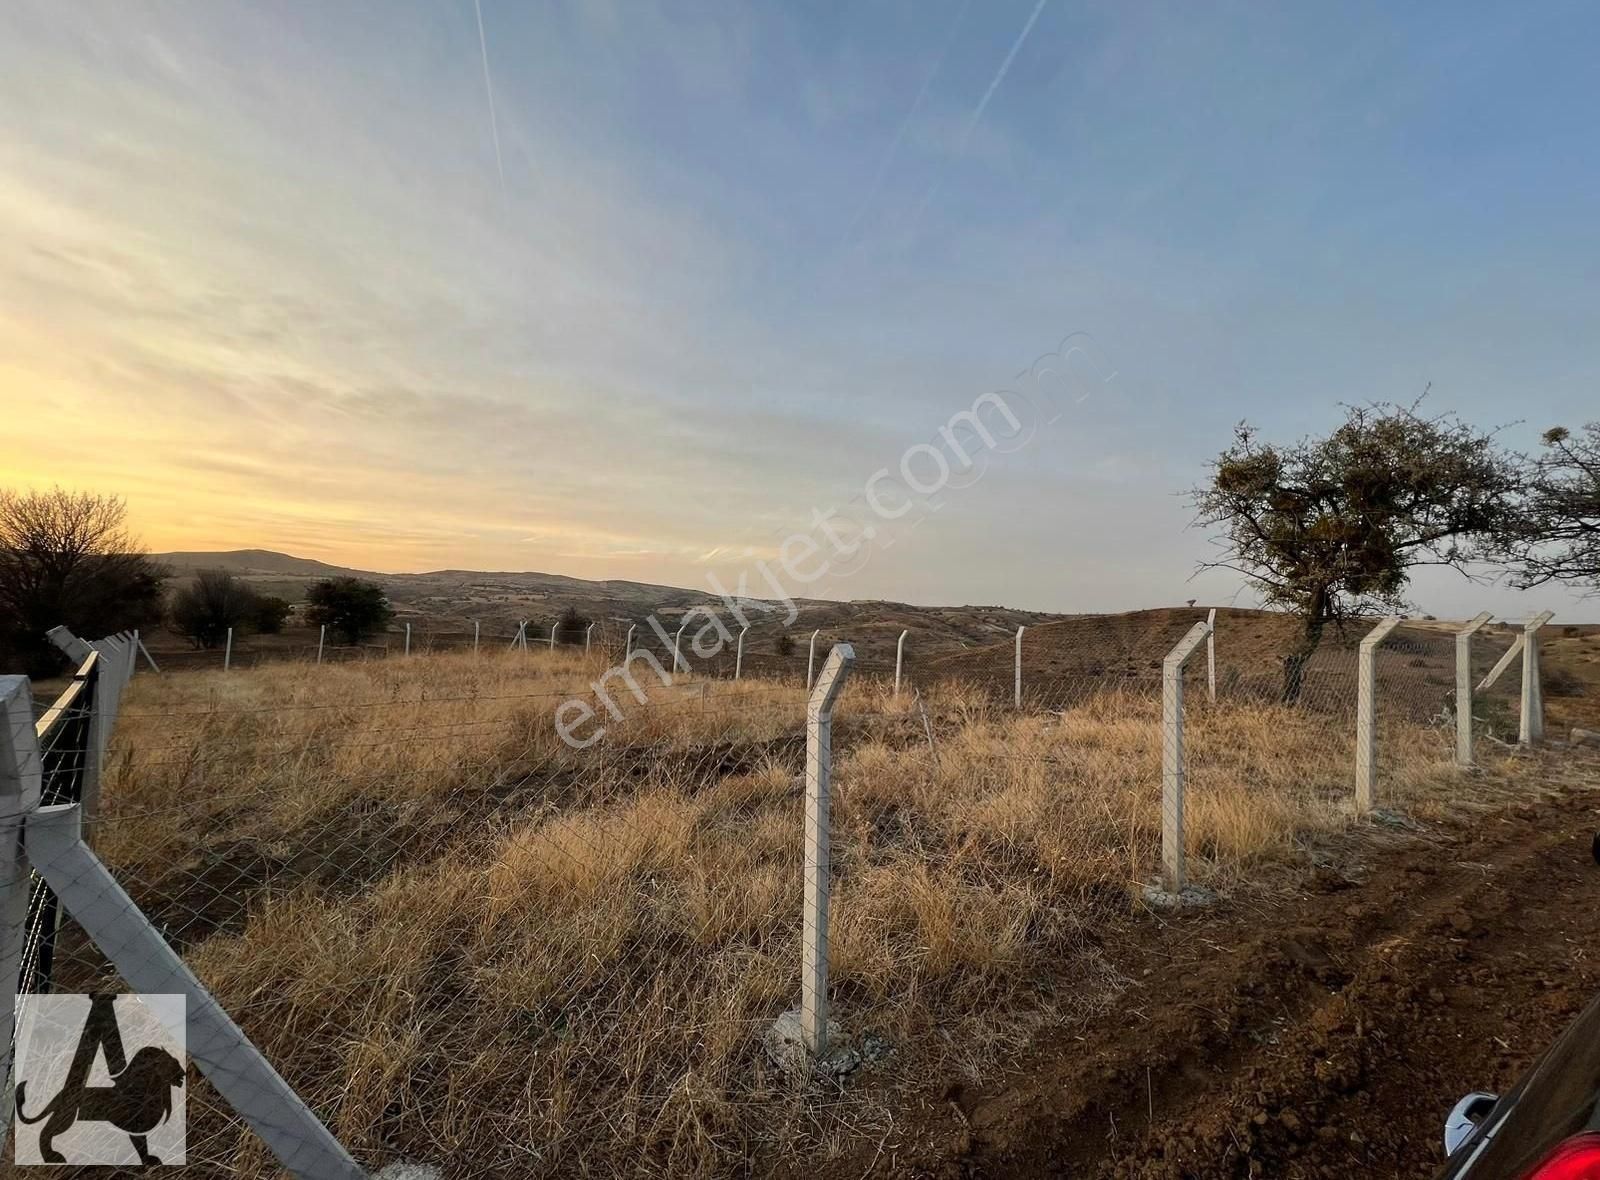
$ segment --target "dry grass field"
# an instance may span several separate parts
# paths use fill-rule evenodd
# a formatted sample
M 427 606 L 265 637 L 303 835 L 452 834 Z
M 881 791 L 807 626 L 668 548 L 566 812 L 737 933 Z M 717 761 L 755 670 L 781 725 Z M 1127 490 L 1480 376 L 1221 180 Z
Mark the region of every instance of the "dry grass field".
M 583 655 L 535 651 L 138 677 L 125 700 L 94 837 L 102 856 L 276 1065 L 364 1163 L 406 1158 L 445 1162 L 448 1175 L 727 1174 L 752 1156 L 847 1149 L 911 1076 L 975 1076 L 1043 1030 L 1111 1004 L 1122 984 L 1105 958 L 1106 940 L 1126 937 L 1158 858 L 1160 763 L 1158 702 L 1139 685 L 1084 695 L 1066 713 L 1012 712 L 983 687 L 951 681 L 897 698 L 871 676 L 849 683 L 836 713 L 832 988 L 843 1039 L 865 1062 L 846 1082 L 796 1084 L 763 1052 L 760 1032 L 798 1001 L 804 690 L 796 683 L 701 681 L 652 689 L 644 706 L 619 693 L 624 715 L 593 748 L 575 752 L 557 738 L 553 710 L 602 671 Z M 1350 826 L 1351 734 L 1322 711 L 1190 694 L 1188 840 L 1193 878 L 1224 895 Z M 1446 734 L 1400 711 L 1383 725 L 1381 805 L 1424 817 L 1450 809 L 1460 792 Z M 198 1088 L 191 1103 L 190 1160 L 258 1175 L 274 1171 L 262 1148 Z M 74 945 L 61 979 L 87 984 L 101 968 L 89 947 Z

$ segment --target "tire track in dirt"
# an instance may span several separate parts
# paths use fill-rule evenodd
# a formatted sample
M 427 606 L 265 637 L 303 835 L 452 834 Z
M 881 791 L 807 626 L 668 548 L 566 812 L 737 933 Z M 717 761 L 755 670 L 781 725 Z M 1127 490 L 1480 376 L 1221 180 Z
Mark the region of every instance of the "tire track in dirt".
M 1219 912 L 1190 914 L 1156 927 L 1124 931 L 1116 966 L 1134 980 L 1113 1014 L 1034 1048 L 1002 1084 L 984 1091 L 947 1085 L 907 1112 L 901 1150 L 867 1170 L 881 1175 L 1286 1178 L 1368 1176 L 1429 1177 L 1443 1164 L 1439 1136 L 1448 1107 L 1467 1089 L 1506 1087 L 1592 995 L 1597 985 L 1600 874 L 1589 852 L 1600 803 L 1600 763 L 1563 763 L 1551 754 L 1526 768 L 1541 800 L 1486 809 L 1474 821 L 1416 833 L 1370 830 L 1342 846 L 1291 894 L 1252 896 Z

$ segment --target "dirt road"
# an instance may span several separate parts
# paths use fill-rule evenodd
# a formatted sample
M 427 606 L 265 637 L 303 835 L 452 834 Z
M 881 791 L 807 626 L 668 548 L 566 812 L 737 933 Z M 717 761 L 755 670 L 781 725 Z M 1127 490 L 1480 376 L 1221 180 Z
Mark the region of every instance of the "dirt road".
M 1600 981 L 1600 878 L 1589 847 L 1600 818 L 1600 761 L 1549 755 L 1541 760 L 1531 801 L 1485 806 L 1476 816 L 1446 825 L 1371 831 L 1323 854 L 1324 863 L 1296 888 L 1151 925 L 1145 937 L 1122 940 L 1115 965 L 1132 981 L 1113 1014 L 1037 1048 L 988 1089 L 934 1083 L 903 1112 L 901 1130 L 862 1169 L 875 1175 L 1138 1177 L 1430 1177 L 1440 1168 L 1442 1119 L 1453 1101 L 1468 1090 L 1507 1087 L 1595 992 Z

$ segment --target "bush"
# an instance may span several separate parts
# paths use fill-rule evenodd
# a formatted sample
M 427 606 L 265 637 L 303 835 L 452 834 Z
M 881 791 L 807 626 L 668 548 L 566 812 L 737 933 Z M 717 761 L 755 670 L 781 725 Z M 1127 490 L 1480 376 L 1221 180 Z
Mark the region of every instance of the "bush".
M 1568 668 L 1556 667 L 1541 668 L 1543 678 L 1542 687 L 1544 694 L 1549 697 L 1580 697 L 1586 695 L 1584 682 Z
M 786 632 L 781 632 L 775 640 L 775 651 L 778 656 L 790 656 L 794 650 L 794 639 Z
M 182 587 L 174 594 L 169 610 L 169 618 L 173 629 L 186 637 L 197 647 L 208 650 L 223 645 L 229 629 L 242 630 L 256 622 L 262 601 L 258 594 L 225 569 L 199 571 L 189 585 Z
M 395 614 L 380 586 L 373 583 L 351 577 L 340 577 L 316 582 L 307 591 L 307 620 L 314 625 L 325 625 L 347 644 L 356 644 L 387 627 Z
M 564 609 L 555 625 L 556 642 L 572 644 L 581 643 L 592 620 L 570 605 Z
M 276 634 L 280 633 L 292 610 L 291 604 L 280 597 L 268 595 L 258 596 L 256 609 L 251 623 L 255 631 L 264 634 Z

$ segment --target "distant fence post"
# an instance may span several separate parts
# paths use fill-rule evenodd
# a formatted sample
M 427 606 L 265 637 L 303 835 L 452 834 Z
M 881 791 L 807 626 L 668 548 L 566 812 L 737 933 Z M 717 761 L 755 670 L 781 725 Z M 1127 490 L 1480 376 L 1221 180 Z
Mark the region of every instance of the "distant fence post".
M 632 639 L 636 628 L 636 624 L 630 624 L 625 639 L 624 664 L 631 656 L 631 649 Z
M 474 620 L 474 636 L 473 649 L 475 654 L 479 652 L 480 640 L 481 622 L 478 620 Z
M 404 624 L 405 629 L 404 636 L 404 649 L 403 654 L 408 657 L 410 653 L 411 643 L 411 624 L 408 622 Z
M 910 631 L 904 629 L 897 640 L 894 685 L 894 695 L 898 697 L 901 687 L 904 644 Z
M 673 663 L 672 670 L 674 675 L 681 669 L 687 672 L 687 667 L 680 658 L 681 637 L 687 624 L 683 621 L 675 634 L 673 646 Z
M 1376 650 L 1383 640 L 1402 620 L 1397 615 L 1383 618 L 1360 642 L 1358 651 L 1355 807 L 1358 814 L 1363 815 L 1372 809 L 1374 795 L 1377 751 L 1376 724 Z
M 552 654 L 555 650 L 559 620 L 551 624 L 551 630 L 549 640 L 549 649 Z
M 24 817 L 39 806 L 42 784 L 42 767 L 28 679 L 22 676 L 0 676 L 0 1030 L 0 1100 L 8 1111 L 12 1106 L 13 1075 L 12 1064 L 13 1035 L 19 980 L 27 944 L 31 873 L 22 836 Z M 0 1148 L 11 1128 L 11 1118 L 0 1119 Z
M 741 627 L 737 638 L 736 659 L 736 664 L 734 678 L 737 682 L 741 677 L 745 638 L 750 626 L 746 624 Z
M 326 624 L 319 625 L 319 638 L 317 648 L 316 663 L 320 665 L 323 659 L 323 653 L 325 641 L 326 629 Z
M 143 643 L 138 630 L 134 630 L 134 642 L 137 654 L 142 654 L 153 672 L 160 672 L 159 666 Z
M 1207 629 L 1207 676 L 1208 694 L 1210 701 L 1214 703 L 1216 699 L 1215 632 L 1214 628 L 1216 612 L 1215 608 L 1210 608 L 1208 612 L 1206 621 Z
M 1519 739 L 1519 743 L 1527 747 L 1543 739 L 1544 728 L 1540 651 L 1538 631 L 1553 618 L 1553 612 L 1545 611 L 1533 617 L 1525 624 L 1524 632 Z
M 1457 764 L 1464 767 L 1473 765 L 1474 742 L 1473 733 L 1473 685 L 1471 673 L 1472 636 L 1493 617 L 1489 612 L 1482 612 L 1467 622 L 1455 636 L 1456 758 Z
M 233 641 L 233 627 L 228 627 L 226 635 L 224 665 L 224 671 L 231 670 L 231 656 Z
M 1210 630 L 1209 623 L 1196 622 L 1188 633 L 1164 658 L 1162 686 L 1162 762 L 1163 778 L 1162 801 L 1162 872 L 1164 889 L 1177 896 L 1185 886 L 1184 809 L 1183 680 L 1184 665 Z
M 525 641 L 526 621 L 522 621 L 512 639 L 509 648 L 513 650 L 519 647 L 519 643 L 525 650 L 526 646 Z
M 1022 709 L 1023 695 L 1022 648 L 1025 625 L 1019 625 L 1015 638 L 1014 673 L 1014 708 Z
M 809 691 L 814 685 L 814 675 L 816 643 L 819 633 L 819 629 L 813 631 L 809 642 L 806 686 Z
M 831 730 L 832 708 L 844 685 L 855 657 L 850 644 L 835 645 L 808 700 L 804 850 L 805 869 L 802 959 L 801 1032 L 804 1049 L 814 1057 L 826 1051 L 828 1016 L 828 939 L 830 884 Z
M 585 633 L 585 652 L 587 653 L 591 650 L 592 636 L 592 632 L 596 624 L 591 622 L 586 628 Z

